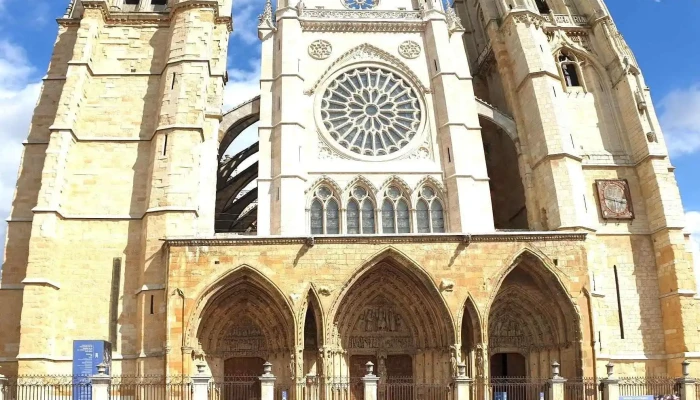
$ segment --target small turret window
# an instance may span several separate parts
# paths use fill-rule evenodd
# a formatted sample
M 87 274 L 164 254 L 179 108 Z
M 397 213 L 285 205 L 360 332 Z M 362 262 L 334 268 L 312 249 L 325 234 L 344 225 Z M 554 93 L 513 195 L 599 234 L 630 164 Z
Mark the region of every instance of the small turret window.
M 540 14 L 548 14 L 550 13 L 550 9 L 546 1 L 547 0 L 535 0 L 536 5 Z
M 557 56 L 557 60 L 559 65 L 561 75 L 563 82 L 566 87 L 579 87 L 583 86 L 581 79 L 579 61 L 574 54 L 564 51 L 560 51 Z

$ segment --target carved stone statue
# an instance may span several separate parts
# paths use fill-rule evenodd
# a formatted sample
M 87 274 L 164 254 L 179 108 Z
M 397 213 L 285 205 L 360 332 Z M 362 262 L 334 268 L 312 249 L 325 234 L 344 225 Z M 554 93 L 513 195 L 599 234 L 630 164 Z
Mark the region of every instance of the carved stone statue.
M 289 367 L 290 379 L 294 380 L 296 374 L 296 370 L 295 365 L 296 357 L 294 353 L 293 352 L 290 356 Z
M 451 348 L 450 364 L 452 376 L 457 378 L 458 374 L 458 364 L 456 346 L 450 346 Z

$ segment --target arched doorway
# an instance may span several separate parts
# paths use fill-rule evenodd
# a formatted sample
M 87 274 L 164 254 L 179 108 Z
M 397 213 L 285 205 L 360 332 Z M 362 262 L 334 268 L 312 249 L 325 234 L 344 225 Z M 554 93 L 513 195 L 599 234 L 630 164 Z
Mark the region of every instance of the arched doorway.
M 532 253 L 526 252 L 518 258 L 513 267 L 501 281 L 500 286 L 491 304 L 488 320 L 488 344 L 491 380 L 498 379 L 546 379 L 551 377 L 551 364 L 555 361 L 561 363 L 561 375 L 574 378 L 580 376 L 581 362 L 581 340 L 579 315 L 561 283 L 553 272 L 544 266 L 541 260 Z
M 273 372 L 281 384 L 290 383 L 293 379 L 287 367 L 290 363 L 290 358 L 296 362 L 296 356 L 294 350 L 294 320 L 291 308 L 279 289 L 261 274 L 249 267 L 241 267 L 218 282 L 203 295 L 199 302 L 202 306 L 195 323 L 190 329 L 195 333 L 197 340 L 195 355 L 204 359 L 217 383 L 238 382 L 248 381 L 257 389 L 258 378 L 263 372 L 263 363 L 268 360 L 273 366 Z M 254 398 L 254 393 L 248 393 Z
M 360 271 L 347 285 L 340 297 L 334 315 L 331 347 L 335 355 L 331 367 L 334 376 L 349 377 L 351 381 L 365 376 L 365 363 L 370 362 L 376 365 L 376 372 L 380 379 L 380 386 L 387 382 L 426 383 L 446 383 L 452 379 L 451 350 L 455 342 L 453 323 L 445 303 L 431 278 L 421 269 L 399 255 L 393 254 L 377 258 Z

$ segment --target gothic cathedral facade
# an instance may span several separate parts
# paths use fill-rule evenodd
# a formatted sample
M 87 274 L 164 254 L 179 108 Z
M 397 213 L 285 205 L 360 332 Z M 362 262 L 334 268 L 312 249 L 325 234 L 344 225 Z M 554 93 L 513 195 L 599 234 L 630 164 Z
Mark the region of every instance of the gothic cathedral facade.
M 74 0 L 59 23 L 58 37 L 24 148 L 8 229 L 0 297 L 0 374 L 57 374 L 70 372 L 73 339 L 107 340 L 113 344 L 113 373 L 189 375 L 202 363 L 213 375 L 261 375 L 263 362 L 270 361 L 279 382 L 291 384 L 312 376 L 330 380 L 362 377 L 367 360 L 376 364 L 379 377 L 409 377 L 416 382 L 449 382 L 458 363 L 465 363 L 468 376 L 483 379 L 495 376 L 549 377 L 551 363 L 559 361 L 564 378 L 603 376 L 609 360 L 627 375 L 679 375 L 682 359 L 700 358 L 698 299 L 680 195 L 659 124 L 641 71 L 602 0 L 457 0 L 447 6 L 438 0 L 280 0 L 265 3 L 257 28 L 262 45 L 260 95 L 231 110 L 222 110 L 231 22 L 231 0 Z M 255 144 L 235 147 L 245 131 L 258 122 Z

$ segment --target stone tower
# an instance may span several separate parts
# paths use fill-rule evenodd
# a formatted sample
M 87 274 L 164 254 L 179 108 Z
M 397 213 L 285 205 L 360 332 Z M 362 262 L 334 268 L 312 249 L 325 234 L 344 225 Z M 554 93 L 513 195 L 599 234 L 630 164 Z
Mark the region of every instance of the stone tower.
M 52 372 L 51 368 L 34 366 L 71 355 L 71 338 L 99 336 L 116 342 L 124 333 L 130 338 L 117 347 L 117 354 L 164 352 L 162 320 L 145 321 L 143 314 L 163 304 L 162 282 L 154 285 L 164 273 L 161 238 L 176 235 L 213 234 L 213 202 L 215 178 L 202 172 L 216 167 L 217 136 L 226 74 L 226 56 L 231 23 L 231 1 L 151 0 L 73 1 L 59 24 L 58 37 L 25 148 L 8 229 L 6 261 L 3 270 L 3 316 L 0 332 L 3 350 L 25 361 L 19 365 L 19 372 Z M 132 317 L 118 318 L 123 309 L 133 309 Z M 94 331 L 110 324 L 109 332 Z M 81 305 L 79 313 L 68 304 Z
M 331 380 L 362 376 L 367 360 L 377 364 L 379 376 L 409 376 L 417 382 L 448 382 L 457 361 L 466 362 L 469 376 L 485 379 L 497 375 L 549 377 L 551 362 L 560 361 L 564 378 L 601 375 L 608 360 L 622 365 L 620 373 L 678 374 L 681 360 L 699 355 L 697 299 L 680 197 L 656 115 L 638 65 L 601 0 L 458 0 L 448 7 L 436 0 L 280 0 L 266 3 L 257 25 L 262 47 L 260 96 L 224 113 L 221 109 L 232 4 L 227 0 L 85 0 L 73 2 L 59 24 L 58 40 L 27 140 L 9 225 L 0 297 L 0 366 L 11 373 L 64 373 L 70 368 L 72 339 L 98 339 L 112 341 L 114 372 L 128 374 L 192 374 L 196 363 L 204 363 L 213 375 L 260 375 L 263 361 L 271 361 L 279 384 L 301 383 L 308 374 Z M 229 150 L 246 128 L 259 119 L 258 142 L 235 153 Z

